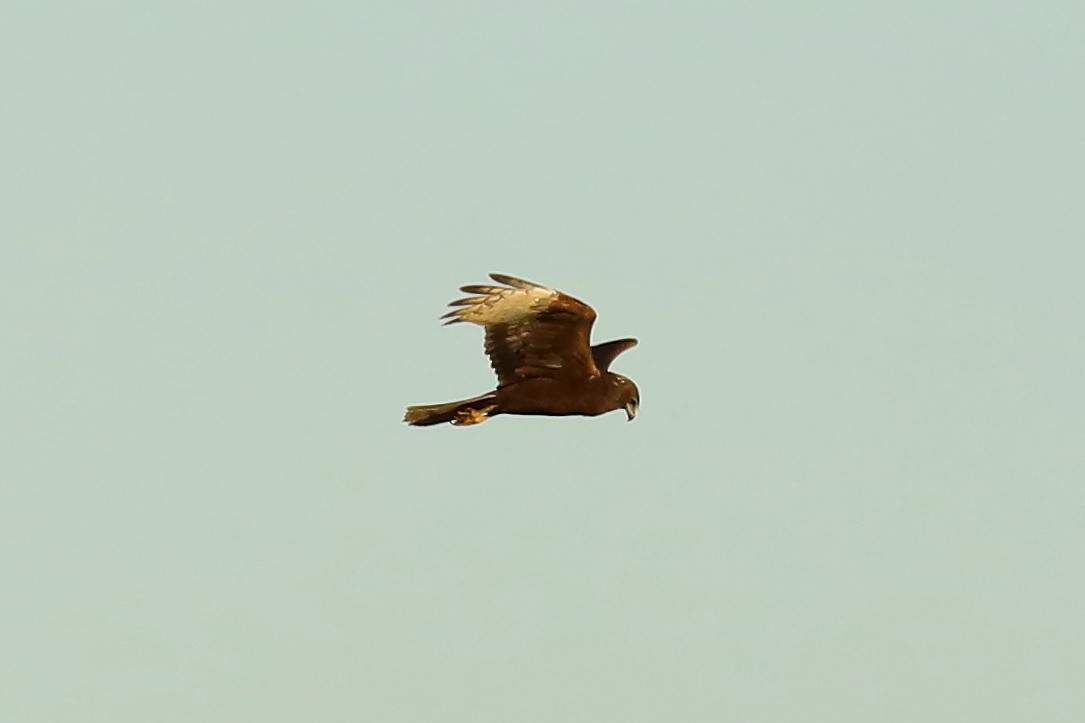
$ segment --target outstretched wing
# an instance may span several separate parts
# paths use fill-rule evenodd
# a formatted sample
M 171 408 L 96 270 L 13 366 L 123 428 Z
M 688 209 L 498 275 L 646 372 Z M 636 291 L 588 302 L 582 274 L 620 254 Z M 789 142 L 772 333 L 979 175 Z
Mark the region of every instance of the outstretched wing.
M 590 345 L 590 331 L 597 314 L 589 305 L 556 290 L 503 274 L 490 274 L 491 279 L 504 286 L 475 285 L 463 286 L 461 290 L 473 296 L 451 302 L 450 306 L 459 307 L 441 317 L 449 320 L 445 323 L 470 322 L 485 327 L 485 348 L 501 387 L 530 377 L 549 377 L 569 379 L 584 378 L 600 375 Z
M 608 370 L 611 364 L 616 357 L 623 352 L 637 345 L 637 339 L 629 338 L 607 342 L 596 345 L 591 348 L 594 364 L 600 371 L 604 372 Z

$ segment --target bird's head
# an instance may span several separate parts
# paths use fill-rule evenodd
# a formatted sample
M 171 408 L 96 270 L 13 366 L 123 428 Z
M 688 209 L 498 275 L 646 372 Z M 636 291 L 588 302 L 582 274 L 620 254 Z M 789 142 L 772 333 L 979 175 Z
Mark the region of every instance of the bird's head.
M 627 415 L 627 421 L 632 421 L 636 416 L 639 407 L 640 399 L 639 390 L 636 385 L 628 378 L 618 374 L 614 374 L 614 382 L 617 399 L 617 406 L 614 408 L 624 408 Z

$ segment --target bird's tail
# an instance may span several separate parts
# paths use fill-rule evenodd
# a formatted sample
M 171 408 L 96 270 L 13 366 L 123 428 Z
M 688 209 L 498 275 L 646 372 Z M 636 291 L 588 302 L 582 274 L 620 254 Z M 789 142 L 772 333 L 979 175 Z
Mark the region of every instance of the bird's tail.
M 467 425 L 481 423 L 487 419 L 495 407 L 496 392 L 492 392 L 470 399 L 440 404 L 409 406 L 403 420 L 411 426 L 425 426 L 434 425 L 446 422 L 451 422 L 456 425 Z

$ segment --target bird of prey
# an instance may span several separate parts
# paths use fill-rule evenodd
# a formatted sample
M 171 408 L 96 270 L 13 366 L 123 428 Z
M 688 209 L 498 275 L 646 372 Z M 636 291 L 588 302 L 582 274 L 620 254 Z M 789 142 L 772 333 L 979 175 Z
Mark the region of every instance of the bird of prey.
M 490 278 L 501 286 L 481 285 L 462 286 L 461 291 L 472 295 L 449 303 L 456 308 L 443 316 L 447 323 L 470 322 L 485 328 L 484 348 L 499 382 L 495 390 L 473 398 L 441 404 L 409 406 L 403 421 L 418 427 L 450 422 L 458 426 L 478 424 L 500 414 L 563 416 L 570 415 L 594 416 L 624 408 L 629 421 L 635 417 L 639 404 L 639 388 L 629 379 L 608 369 L 616 356 L 637 344 L 637 339 L 627 338 L 590 346 L 590 332 L 597 313 L 583 302 L 554 289 L 503 274 L 490 274 Z

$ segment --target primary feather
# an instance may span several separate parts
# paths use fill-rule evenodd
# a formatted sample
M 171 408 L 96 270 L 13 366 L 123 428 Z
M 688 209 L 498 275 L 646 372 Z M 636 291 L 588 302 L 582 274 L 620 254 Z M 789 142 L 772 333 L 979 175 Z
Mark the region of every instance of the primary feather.
M 545 310 L 548 302 L 557 298 L 561 292 L 528 281 L 501 274 L 489 274 L 493 280 L 507 286 L 471 285 L 463 286 L 460 290 L 473 296 L 453 301 L 448 305 L 459 307 L 443 315 L 446 325 L 461 322 L 468 322 L 485 326 L 519 321 Z

